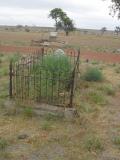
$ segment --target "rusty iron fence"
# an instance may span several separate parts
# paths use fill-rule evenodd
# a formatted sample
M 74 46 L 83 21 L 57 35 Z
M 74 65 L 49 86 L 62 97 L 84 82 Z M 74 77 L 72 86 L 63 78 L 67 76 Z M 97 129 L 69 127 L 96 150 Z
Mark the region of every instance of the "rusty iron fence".
M 58 106 L 71 107 L 73 107 L 73 100 L 75 92 L 75 80 L 78 75 L 79 69 L 80 50 L 68 48 L 60 50 L 53 48 L 44 47 L 35 53 L 27 56 L 22 57 L 19 61 L 15 62 L 11 61 L 9 69 L 10 69 L 9 75 L 10 79 L 10 83 L 9 92 L 10 98 L 21 101 L 22 102 L 33 102 L 50 104 Z M 54 63 L 54 68 L 53 66 Z

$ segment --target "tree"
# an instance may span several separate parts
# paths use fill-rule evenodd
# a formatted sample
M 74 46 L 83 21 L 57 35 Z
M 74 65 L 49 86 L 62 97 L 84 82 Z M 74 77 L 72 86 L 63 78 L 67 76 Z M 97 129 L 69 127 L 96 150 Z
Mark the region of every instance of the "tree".
M 59 8 L 54 8 L 56 9 L 52 9 L 50 12 L 49 17 L 50 17 L 55 20 L 55 22 L 56 32 L 58 30 L 60 25 L 61 25 L 61 19 L 64 19 L 62 18 L 66 16 L 66 13 L 61 10 L 63 9 Z
M 106 27 L 102 27 L 100 31 L 101 31 L 101 35 L 103 35 L 107 30 L 107 28 Z
M 67 37 L 69 34 L 69 32 L 73 31 L 75 29 L 74 25 L 73 20 L 69 18 L 65 12 L 61 9 L 60 8 L 56 8 L 52 10 L 51 9 L 49 16 L 50 17 L 55 20 L 55 23 L 56 31 L 59 29 L 63 29 L 66 33 Z
M 117 25 L 114 32 L 118 35 L 120 32 L 120 27 L 118 26 Z
M 115 14 L 117 14 L 119 20 L 120 18 L 120 0 L 111 0 L 112 4 L 110 7 L 111 8 L 110 15 L 111 13 L 114 17 Z
M 69 32 L 73 31 L 75 28 L 73 23 L 73 19 L 72 21 L 69 17 L 64 17 L 63 20 L 63 28 L 66 33 L 66 36 L 70 35 L 69 34 Z

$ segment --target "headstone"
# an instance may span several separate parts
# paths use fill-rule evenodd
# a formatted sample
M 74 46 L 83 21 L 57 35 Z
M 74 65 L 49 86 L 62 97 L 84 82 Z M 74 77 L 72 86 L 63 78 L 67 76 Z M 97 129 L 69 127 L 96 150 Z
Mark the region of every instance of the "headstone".
M 59 33 L 55 32 L 50 32 L 50 35 L 49 40 L 52 41 L 56 41 L 57 37 L 57 34 Z

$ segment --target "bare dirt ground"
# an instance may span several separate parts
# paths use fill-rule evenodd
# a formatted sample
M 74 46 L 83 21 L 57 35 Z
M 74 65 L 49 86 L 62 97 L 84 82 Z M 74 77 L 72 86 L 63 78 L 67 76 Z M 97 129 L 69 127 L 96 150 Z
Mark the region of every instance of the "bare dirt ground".
M 106 53 L 102 53 L 86 52 L 81 52 L 81 58 L 85 60 L 93 60 L 106 62 L 111 63 L 120 63 L 120 55 L 118 54 Z M 12 46 L 5 46 L 1 45 L 0 47 L 0 51 L 3 52 L 10 53 L 8 52 L 12 53 L 14 52 L 23 53 L 32 53 L 36 52 L 40 50 L 40 47 L 28 47 Z

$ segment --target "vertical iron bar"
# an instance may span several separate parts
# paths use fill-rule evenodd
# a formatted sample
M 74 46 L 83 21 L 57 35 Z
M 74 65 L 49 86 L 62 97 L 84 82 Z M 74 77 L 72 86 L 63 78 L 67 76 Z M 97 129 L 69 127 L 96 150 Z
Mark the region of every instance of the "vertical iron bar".
M 47 95 L 48 83 L 48 73 L 46 69 L 46 101 L 48 99 Z
M 70 99 L 69 107 L 72 108 L 73 106 L 73 101 L 74 93 L 74 89 L 75 79 L 76 67 L 78 67 L 77 64 L 78 66 L 80 55 L 80 50 L 78 50 L 78 54 L 75 66 L 74 67 L 71 80 L 71 86 Z
M 40 68 L 40 72 L 39 75 L 40 73 L 39 79 L 40 77 L 39 82 L 39 102 L 41 99 L 41 70 Z
M 13 76 L 12 73 L 13 75 L 12 71 L 13 67 L 12 61 L 10 61 L 9 70 L 9 76 L 10 80 L 9 87 L 9 95 L 11 99 L 13 97 L 12 86 L 12 80 Z
M 74 89 L 74 85 L 75 73 L 75 69 L 74 69 L 72 74 L 71 81 L 71 87 L 70 96 L 70 100 L 69 107 L 72 108 L 73 107 L 73 103 Z
M 52 75 L 51 74 L 52 78 L 51 81 L 52 79 L 52 94 L 51 97 L 52 95 L 51 99 L 53 104 L 53 88 L 54 82 L 53 84 L 54 80 L 54 71 Z
M 59 71 L 58 80 L 58 102 L 59 104 L 60 94 L 60 73 Z

